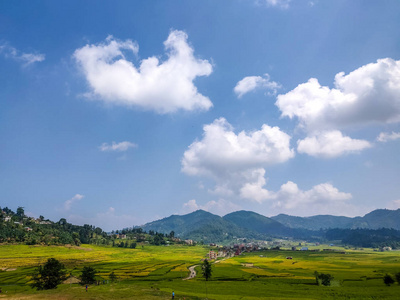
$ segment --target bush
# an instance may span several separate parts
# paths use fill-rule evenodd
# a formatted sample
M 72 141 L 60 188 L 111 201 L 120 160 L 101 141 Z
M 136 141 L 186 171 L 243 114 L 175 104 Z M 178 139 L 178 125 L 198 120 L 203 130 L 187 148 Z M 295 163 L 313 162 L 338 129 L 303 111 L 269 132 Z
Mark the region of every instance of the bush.
M 54 258 L 50 258 L 43 266 L 39 266 L 35 271 L 31 279 L 35 282 L 30 286 L 33 288 L 37 288 L 37 290 L 55 289 L 61 283 L 66 279 L 66 274 L 64 265 Z
M 325 286 L 329 286 L 331 285 L 331 281 L 335 278 L 332 275 L 328 274 L 321 273 L 315 272 L 316 283 L 319 285 L 321 284 Z
M 384 283 L 388 286 L 389 286 L 395 282 L 393 278 L 388 274 L 386 274 L 383 278 Z

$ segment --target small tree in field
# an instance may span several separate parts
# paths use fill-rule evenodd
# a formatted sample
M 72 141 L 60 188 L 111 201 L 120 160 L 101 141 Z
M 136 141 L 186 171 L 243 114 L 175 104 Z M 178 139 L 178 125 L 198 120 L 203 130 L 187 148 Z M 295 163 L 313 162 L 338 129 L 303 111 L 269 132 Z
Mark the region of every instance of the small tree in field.
M 117 280 L 118 278 L 115 274 L 113 270 L 109 275 L 109 278 L 111 282 L 113 282 Z
M 211 278 L 212 274 L 212 267 L 210 262 L 206 259 L 205 259 L 202 265 L 202 274 L 203 276 L 206 280 L 207 281 Z
M 316 282 L 318 285 L 321 284 L 325 286 L 329 286 L 331 285 L 331 281 L 335 278 L 333 276 L 329 274 L 319 273 L 317 271 L 315 272 L 314 273 L 316 280 Z
M 39 266 L 35 271 L 31 279 L 35 282 L 30 286 L 33 288 L 37 288 L 37 290 L 54 289 L 61 283 L 66 279 L 66 273 L 64 265 L 54 258 L 50 258 L 43 266 Z
M 395 277 L 398 284 L 400 284 L 400 272 L 399 272 L 395 274 Z
M 212 266 L 210 262 L 206 259 L 205 259 L 201 267 L 202 267 L 202 274 L 203 276 L 206 280 L 205 284 L 206 286 L 206 297 L 208 297 L 207 285 L 206 282 L 211 278 L 212 274 Z
M 393 278 L 388 274 L 386 274 L 383 278 L 384 283 L 388 286 L 389 286 L 395 282 Z
M 81 284 L 91 284 L 95 282 L 96 280 L 95 281 L 96 270 L 93 268 L 89 266 L 85 266 L 82 271 L 80 278 L 81 280 Z

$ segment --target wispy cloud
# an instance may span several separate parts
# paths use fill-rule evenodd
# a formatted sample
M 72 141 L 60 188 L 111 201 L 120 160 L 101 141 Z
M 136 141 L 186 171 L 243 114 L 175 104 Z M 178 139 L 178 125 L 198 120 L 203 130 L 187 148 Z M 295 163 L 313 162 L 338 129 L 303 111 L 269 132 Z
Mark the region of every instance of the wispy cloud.
M 291 0 L 257 0 L 256 3 L 261 4 L 265 4 L 268 6 L 273 7 L 277 7 L 285 9 L 289 8 L 289 2 L 290 4 Z
M 4 43 L 0 43 L 0 54 L 6 58 L 10 58 L 23 64 L 23 66 L 27 66 L 32 64 L 36 62 L 40 62 L 45 60 L 45 56 L 44 54 L 36 53 L 26 53 L 22 52 L 8 44 L 9 43 Z
M 76 194 L 75 196 L 70 199 L 69 199 L 64 202 L 64 206 L 63 207 L 65 211 L 69 211 L 71 208 L 72 204 L 82 199 L 83 197 L 84 199 L 84 196 L 80 194 Z
M 100 151 L 106 152 L 107 151 L 112 151 L 123 152 L 128 150 L 131 148 L 136 148 L 137 146 L 136 144 L 126 141 L 124 141 L 119 143 L 113 142 L 111 143 L 113 144 L 104 143 L 99 147 Z
M 260 89 L 266 90 L 267 94 L 272 95 L 276 95 L 277 91 L 281 86 L 280 84 L 274 81 L 271 81 L 270 78 L 269 74 L 265 74 L 264 77 L 258 76 L 249 76 L 244 78 L 237 83 L 234 89 L 234 91 L 236 94 L 238 98 L 240 98 L 245 94 L 255 90 Z
M 390 132 L 392 133 L 385 132 L 381 132 L 377 138 L 377 141 L 382 142 L 386 142 L 395 140 L 400 139 L 400 132 Z

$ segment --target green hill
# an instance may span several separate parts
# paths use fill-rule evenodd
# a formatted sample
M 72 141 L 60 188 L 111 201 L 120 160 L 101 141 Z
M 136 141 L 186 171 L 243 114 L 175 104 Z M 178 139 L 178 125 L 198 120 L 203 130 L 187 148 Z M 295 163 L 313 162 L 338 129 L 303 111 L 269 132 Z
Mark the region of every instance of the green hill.
M 308 217 L 299 217 L 282 214 L 272 217 L 272 219 L 279 222 L 288 227 L 293 228 L 313 230 L 336 228 L 350 229 L 361 228 L 371 229 L 390 228 L 400 230 L 400 210 L 377 209 L 369 213 L 362 217 L 355 217 L 353 218 L 341 216 L 324 215 L 320 215 Z
M 180 216 L 181 215 L 175 215 L 145 224 L 142 228 L 146 231 L 152 230 L 163 233 L 167 233 L 174 231 L 176 237 L 184 238 L 188 238 L 200 241 L 201 240 L 205 242 L 219 242 L 228 239 L 240 237 L 255 237 L 258 235 L 240 227 L 229 221 L 225 220 L 221 217 L 202 210 L 198 210 L 189 214 Z
M 254 212 L 248 211 L 237 211 L 224 216 L 223 219 L 231 222 L 239 226 L 252 231 L 263 234 L 272 235 L 281 234 L 287 232 L 287 228 L 282 224 L 277 221 Z

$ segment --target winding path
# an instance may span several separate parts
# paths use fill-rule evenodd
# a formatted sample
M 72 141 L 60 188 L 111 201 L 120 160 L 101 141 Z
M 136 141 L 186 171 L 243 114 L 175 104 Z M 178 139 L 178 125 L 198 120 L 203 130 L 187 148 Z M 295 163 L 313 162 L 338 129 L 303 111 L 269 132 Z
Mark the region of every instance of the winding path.
M 187 280 L 195 278 L 197 274 L 195 270 L 195 266 L 196 267 L 200 265 L 194 265 L 189 267 L 190 274 L 187 278 L 181 279 L 183 280 Z M 213 264 L 220 263 L 220 262 L 225 260 L 231 257 L 227 257 L 221 260 L 218 260 L 214 262 L 213 263 Z
M 194 266 L 189 267 L 190 275 L 186 278 L 182 279 L 184 280 L 188 280 L 193 278 L 197 276 L 196 275 L 195 267 L 199 266 L 198 265 L 194 265 Z

